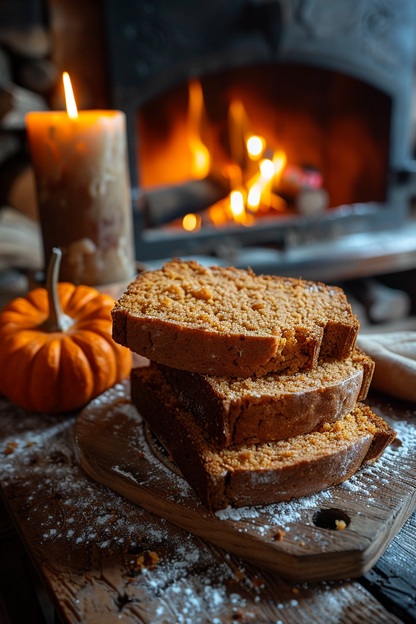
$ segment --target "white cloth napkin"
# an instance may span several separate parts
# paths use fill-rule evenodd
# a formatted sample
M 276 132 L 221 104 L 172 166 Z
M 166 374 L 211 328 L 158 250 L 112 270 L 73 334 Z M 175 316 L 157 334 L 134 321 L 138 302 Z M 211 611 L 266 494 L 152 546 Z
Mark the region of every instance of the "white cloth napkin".
M 372 388 L 400 399 L 416 402 L 416 331 L 403 331 L 359 336 L 357 340 L 357 346 L 367 353 L 376 363 L 372 384 Z

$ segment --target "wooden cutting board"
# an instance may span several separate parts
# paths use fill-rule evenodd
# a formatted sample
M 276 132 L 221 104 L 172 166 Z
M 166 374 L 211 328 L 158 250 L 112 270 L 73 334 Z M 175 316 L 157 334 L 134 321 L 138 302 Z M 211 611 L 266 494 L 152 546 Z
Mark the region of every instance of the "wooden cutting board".
M 398 431 L 397 438 L 376 464 L 362 468 L 349 481 L 314 495 L 286 503 L 224 510 L 211 515 L 197 499 L 193 491 L 170 460 L 130 401 L 129 382 L 125 381 L 95 400 L 82 412 L 77 421 L 75 431 L 80 464 L 90 476 L 148 510 L 250 562 L 278 573 L 285 578 L 301 581 L 335 580 L 360 576 L 371 568 L 416 507 L 416 416 L 408 413 L 406 421 L 398 418 L 387 404 L 375 411 Z

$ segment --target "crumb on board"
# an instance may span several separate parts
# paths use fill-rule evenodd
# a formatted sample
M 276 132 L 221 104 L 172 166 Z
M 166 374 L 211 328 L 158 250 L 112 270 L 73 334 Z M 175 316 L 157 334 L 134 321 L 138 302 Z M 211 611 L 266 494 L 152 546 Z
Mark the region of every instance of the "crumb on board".
M 130 571 L 133 572 L 142 571 L 146 568 L 153 569 L 160 560 L 159 556 L 154 550 L 149 552 L 145 552 L 137 556 L 134 561 L 130 565 Z
M 260 577 L 256 578 L 252 578 L 253 586 L 257 588 L 266 586 L 265 585 L 265 581 L 261 578 Z
M 243 580 L 245 575 L 244 575 L 243 571 L 238 568 L 235 568 L 233 571 L 235 576 L 239 582 Z
M 18 446 L 19 445 L 15 442 L 8 442 L 7 445 L 6 449 L 4 451 L 4 455 L 9 456 L 7 455 L 11 455 Z

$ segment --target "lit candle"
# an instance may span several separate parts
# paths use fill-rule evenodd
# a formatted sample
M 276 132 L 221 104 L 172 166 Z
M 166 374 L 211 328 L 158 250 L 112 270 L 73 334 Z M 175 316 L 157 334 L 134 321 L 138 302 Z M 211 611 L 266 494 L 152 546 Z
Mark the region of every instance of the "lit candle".
M 30 113 L 25 117 L 32 160 L 36 178 L 39 210 L 42 229 L 46 266 L 54 247 L 61 247 L 63 254 L 59 280 L 88 285 L 107 284 L 131 279 L 134 273 L 133 234 L 126 144 L 125 115 L 119 111 L 77 111 L 68 75 L 64 76 L 67 111 L 37 112 Z

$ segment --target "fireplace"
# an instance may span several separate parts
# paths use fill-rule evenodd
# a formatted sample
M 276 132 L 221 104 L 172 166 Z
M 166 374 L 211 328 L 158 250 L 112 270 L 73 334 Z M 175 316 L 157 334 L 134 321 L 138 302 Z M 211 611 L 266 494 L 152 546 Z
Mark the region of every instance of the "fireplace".
M 261 1 L 223 0 L 198 6 L 188 0 L 125 1 L 105 0 L 112 104 L 127 114 L 137 257 L 143 261 L 175 255 L 212 255 L 244 265 L 245 249 L 262 248 L 271 254 L 317 242 L 337 239 L 356 233 L 373 233 L 404 225 L 408 217 L 409 179 L 414 166 L 410 159 L 410 103 L 416 27 L 416 7 L 411 0 L 402 0 L 391 5 L 384 0 L 265 0 Z M 263 258 L 257 267 L 252 253 L 249 260 L 254 269 L 273 270 Z M 258 153 L 250 154 L 248 140 L 257 141 Z M 264 161 L 273 167 L 271 174 L 261 174 Z

